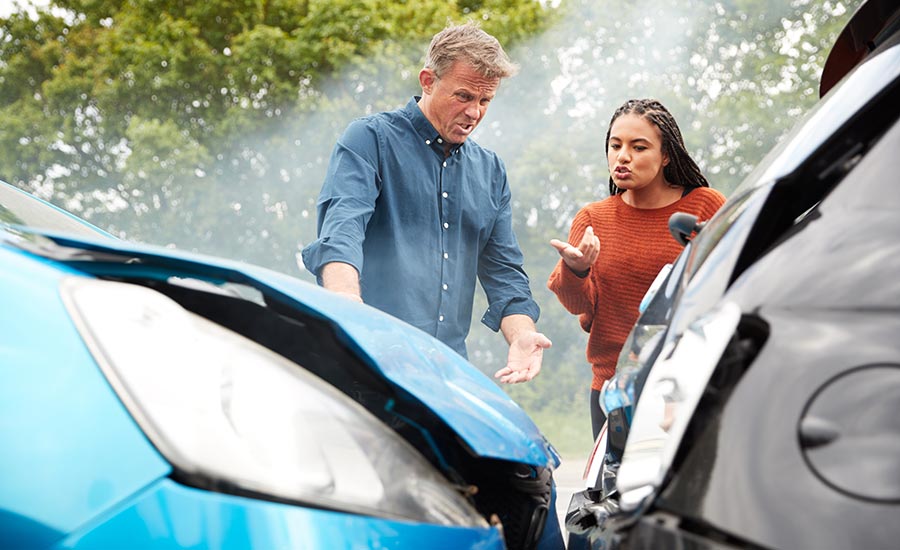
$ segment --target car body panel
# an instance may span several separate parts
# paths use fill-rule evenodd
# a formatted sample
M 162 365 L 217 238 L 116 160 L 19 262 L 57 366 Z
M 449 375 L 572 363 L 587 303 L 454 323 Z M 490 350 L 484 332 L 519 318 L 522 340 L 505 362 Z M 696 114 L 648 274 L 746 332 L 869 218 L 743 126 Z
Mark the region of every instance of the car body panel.
M 90 525 L 61 541 L 55 548 L 81 549 L 96 548 L 162 549 L 207 548 L 230 549 L 265 548 L 378 548 L 414 549 L 418 548 L 500 550 L 505 548 L 502 535 L 496 528 L 472 529 L 433 526 L 359 516 L 330 511 L 306 508 L 193 489 L 165 479 L 142 491 L 97 525 Z
M 4 472 L 0 495 L 4 510 L 0 514 L 0 540 L 10 543 L 25 535 L 30 542 L 73 530 L 92 518 L 107 512 L 124 498 L 170 473 L 171 467 L 157 452 L 128 414 L 95 363 L 64 309 L 58 290 L 60 280 L 67 272 L 0 248 L 0 301 L 7 313 L 0 317 L 0 430 L 3 451 L 0 455 L 0 471 Z M 33 523 L 29 534 L 13 532 L 22 528 L 15 516 L 30 518 Z M 57 495 L 53 500 L 45 498 L 47 493 Z
M 658 502 L 659 509 L 701 522 L 715 530 L 769 548 L 891 548 L 897 543 L 897 503 L 871 502 L 834 489 L 808 466 L 799 443 L 798 426 L 811 397 L 836 376 L 862 365 L 896 363 L 900 358 L 900 320 L 894 311 L 879 314 L 821 311 L 763 311 L 759 313 L 771 326 L 771 337 L 753 363 L 759 368 L 750 368 L 738 383 L 720 414 L 708 421 L 699 438 L 693 441 L 680 468 Z M 844 457 L 860 468 L 868 467 L 864 456 Z M 847 410 L 847 416 L 866 415 L 867 410 Z M 832 530 L 822 526 L 841 526 Z

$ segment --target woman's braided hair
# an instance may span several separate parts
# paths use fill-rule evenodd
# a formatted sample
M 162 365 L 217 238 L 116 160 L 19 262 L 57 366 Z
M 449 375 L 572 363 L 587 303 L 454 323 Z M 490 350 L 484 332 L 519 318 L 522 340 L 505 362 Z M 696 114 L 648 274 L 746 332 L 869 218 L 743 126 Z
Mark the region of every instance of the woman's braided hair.
M 659 101 L 652 99 L 630 99 L 617 109 L 612 117 L 607 131 L 605 148 L 608 153 L 611 128 L 618 117 L 628 114 L 633 114 L 643 117 L 659 128 L 662 138 L 662 150 L 669 156 L 669 163 L 665 166 L 663 171 L 665 179 L 671 184 L 681 186 L 685 188 L 704 187 L 709 187 L 709 184 L 696 163 L 690 156 L 685 147 L 681 132 L 673 116 Z M 609 191 L 611 196 L 623 192 L 615 184 L 610 175 L 609 182 Z

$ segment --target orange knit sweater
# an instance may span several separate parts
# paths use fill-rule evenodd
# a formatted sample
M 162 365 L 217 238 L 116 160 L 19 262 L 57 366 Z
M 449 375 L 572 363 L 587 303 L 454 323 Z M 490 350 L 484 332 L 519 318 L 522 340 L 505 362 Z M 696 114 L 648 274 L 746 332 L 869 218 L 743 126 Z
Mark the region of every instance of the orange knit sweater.
M 619 194 L 588 205 L 578 212 L 573 221 L 568 240 L 574 247 L 579 244 L 589 224 L 600 241 L 600 254 L 585 278 L 579 278 L 560 260 L 548 279 L 548 288 L 556 294 L 562 304 L 569 312 L 581 316 L 582 327 L 590 333 L 586 356 L 593 369 L 592 389 L 600 390 L 604 381 L 613 375 L 620 350 L 639 315 L 638 307 L 643 296 L 662 267 L 676 258 L 683 248 L 671 235 L 668 229 L 668 218 L 675 212 L 685 212 L 697 215 L 700 221 L 708 220 L 725 201 L 725 196 L 713 189 L 701 186 L 671 205 L 656 209 L 637 209 L 626 204 Z

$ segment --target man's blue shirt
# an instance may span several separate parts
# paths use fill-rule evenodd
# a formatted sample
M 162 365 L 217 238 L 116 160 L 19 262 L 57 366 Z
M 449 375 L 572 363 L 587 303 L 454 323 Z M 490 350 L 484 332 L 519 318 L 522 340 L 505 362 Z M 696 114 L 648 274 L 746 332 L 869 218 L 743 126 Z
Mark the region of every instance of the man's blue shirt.
M 510 194 L 505 167 L 497 154 L 482 148 L 468 138 L 445 158 L 443 141 L 418 106 L 414 97 L 404 108 L 354 120 L 336 143 L 318 202 L 318 239 L 302 249 L 303 265 L 321 281 L 321 268 L 332 261 L 353 265 L 359 273 L 363 301 L 432 334 L 466 357 L 465 339 L 470 327 L 476 278 L 480 280 L 490 304 L 481 321 L 496 332 L 504 315 L 524 314 L 536 321 L 540 311 L 530 292 L 528 279 L 522 267 L 523 257 L 512 229 Z

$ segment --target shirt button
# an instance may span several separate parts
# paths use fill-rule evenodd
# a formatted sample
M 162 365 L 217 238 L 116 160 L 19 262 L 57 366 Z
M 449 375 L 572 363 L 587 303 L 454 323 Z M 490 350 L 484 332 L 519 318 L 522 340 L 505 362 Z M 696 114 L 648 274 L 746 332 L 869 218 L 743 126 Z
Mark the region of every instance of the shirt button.
M 447 192 L 443 192 L 442 195 L 443 198 L 448 198 L 448 196 L 449 196 Z
M 440 315 L 438 319 L 441 322 L 445 321 L 444 320 L 444 316 L 442 315 Z
M 442 286 L 443 290 L 448 290 L 448 286 L 447 284 L 443 284 Z
M 431 140 L 427 140 L 425 141 L 426 145 L 430 145 L 431 144 Z
M 449 228 L 449 224 L 445 222 L 443 225 L 444 228 L 447 229 Z
M 447 167 L 447 165 L 446 161 L 444 162 L 443 163 L 443 167 Z
M 446 253 L 443 253 L 443 257 L 444 259 L 448 259 L 449 257 L 448 253 L 444 252 Z
M 437 141 L 438 143 L 442 144 L 443 142 L 444 141 L 440 138 L 438 138 Z

